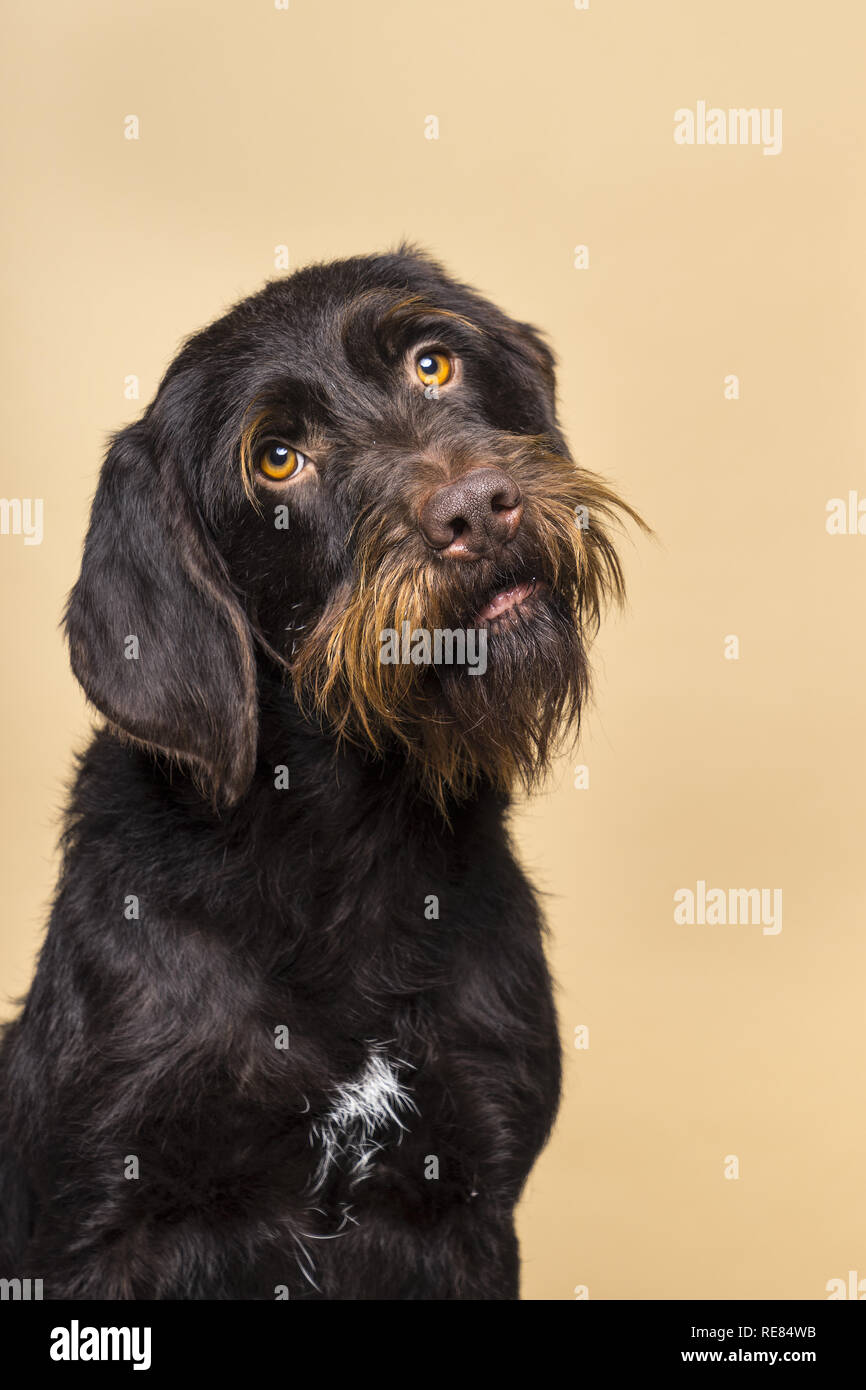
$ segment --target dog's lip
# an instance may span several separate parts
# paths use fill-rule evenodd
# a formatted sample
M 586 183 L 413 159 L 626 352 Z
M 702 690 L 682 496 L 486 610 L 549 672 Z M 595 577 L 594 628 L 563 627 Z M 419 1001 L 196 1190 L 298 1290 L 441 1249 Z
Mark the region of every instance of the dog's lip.
M 534 578 L 514 583 L 495 592 L 487 602 L 479 611 L 477 616 L 479 621 L 494 621 L 531 598 L 536 592 L 538 588 L 538 581 Z

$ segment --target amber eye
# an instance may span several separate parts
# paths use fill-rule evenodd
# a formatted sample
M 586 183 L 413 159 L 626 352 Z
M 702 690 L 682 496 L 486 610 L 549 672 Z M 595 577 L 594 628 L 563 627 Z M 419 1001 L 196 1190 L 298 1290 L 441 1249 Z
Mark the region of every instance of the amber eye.
M 301 471 L 306 462 L 305 456 L 298 451 L 285 444 L 275 442 L 267 446 L 262 453 L 258 461 L 259 470 L 268 478 L 273 480 L 282 481 Z
M 424 352 L 416 360 L 415 367 L 418 378 L 426 386 L 440 386 L 446 383 L 451 377 L 453 373 L 453 361 L 447 354 L 440 352 Z

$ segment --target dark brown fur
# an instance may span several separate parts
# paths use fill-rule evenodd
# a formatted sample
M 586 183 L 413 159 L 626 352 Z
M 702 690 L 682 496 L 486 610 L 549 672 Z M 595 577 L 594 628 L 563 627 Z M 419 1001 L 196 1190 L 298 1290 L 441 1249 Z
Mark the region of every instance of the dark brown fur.
M 91 1298 L 512 1299 L 519 1295 L 513 1208 L 556 1114 L 561 1060 L 536 898 L 511 853 L 505 820 L 511 787 L 531 784 L 548 764 L 558 732 L 574 730 L 589 686 L 588 645 L 605 598 L 622 596 L 622 574 L 611 535 L 617 514 L 634 515 L 605 483 L 573 464 L 556 418 L 553 359 L 541 337 L 406 247 L 393 254 L 312 267 L 266 288 L 187 342 L 141 420 L 115 437 L 103 468 L 66 624 L 74 672 L 106 721 L 81 759 L 67 814 L 62 875 L 33 987 L 0 1052 L 0 1277 L 44 1279 L 46 1297 Z M 462 667 L 382 665 L 379 633 L 407 622 L 414 628 L 485 627 L 488 671 L 474 678 Z M 489 501 L 490 536 L 467 558 L 429 540 L 422 515 L 444 487 L 476 486 L 483 471 L 508 485 L 509 502 Z M 389 1069 L 392 1112 L 371 1120 L 371 1153 L 362 1163 L 346 1097 L 377 1061 Z M 310 470 L 283 486 L 262 478 L 262 446 L 275 437 L 308 454 Z M 425 396 L 411 370 L 418 351 L 451 353 L 456 375 L 438 400 Z M 526 597 L 503 618 L 483 618 L 492 595 L 518 584 Z

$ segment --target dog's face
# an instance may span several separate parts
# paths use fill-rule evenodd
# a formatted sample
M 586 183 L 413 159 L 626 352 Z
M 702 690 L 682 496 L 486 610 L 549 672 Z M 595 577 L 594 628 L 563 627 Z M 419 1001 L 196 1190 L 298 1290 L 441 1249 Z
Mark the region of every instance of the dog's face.
M 573 465 L 556 421 L 552 356 L 540 338 L 413 251 L 311 268 L 269 286 L 189 341 L 171 367 L 143 420 L 117 436 L 104 466 L 79 580 L 66 615 L 74 669 L 91 698 L 118 729 L 189 764 L 217 799 L 240 799 L 254 770 L 257 725 L 255 651 L 284 670 L 304 711 L 336 735 L 407 758 L 421 784 L 442 803 L 485 779 L 504 788 L 530 780 L 545 765 L 557 729 L 578 717 L 588 682 L 586 645 L 605 595 L 621 595 L 621 570 L 607 527 L 617 510 L 633 514 L 599 479 Z

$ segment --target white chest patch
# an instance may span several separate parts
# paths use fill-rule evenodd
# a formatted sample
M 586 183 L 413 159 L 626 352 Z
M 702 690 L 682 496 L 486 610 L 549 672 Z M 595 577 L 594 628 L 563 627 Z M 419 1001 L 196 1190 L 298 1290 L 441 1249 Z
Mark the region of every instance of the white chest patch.
M 400 1116 L 418 1112 L 410 1094 L 400 1080 L 395 1066 L 375 1043 L 370 1043 L 370 1054 L 362 1071 L 357 1078 L 334 1089 L 332 1106 L 325 1115 L 312 1125 L 311 1142 L 321 1147 L 321 1155 L 313 1180 L 313 1189 L 320 1187 L 332 1166 L 342 1156 L 348 1159 L 354 1185 L 369 1176 L 370 1166 L 376 1153 L 382 1149 L 388 1127 L 397 1127 L 398 1139 L 407 1127 Z

